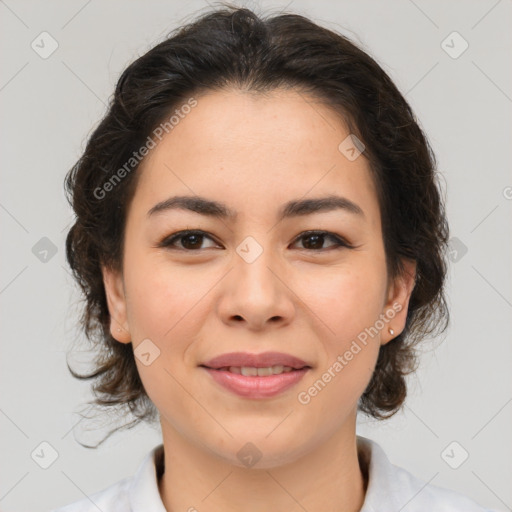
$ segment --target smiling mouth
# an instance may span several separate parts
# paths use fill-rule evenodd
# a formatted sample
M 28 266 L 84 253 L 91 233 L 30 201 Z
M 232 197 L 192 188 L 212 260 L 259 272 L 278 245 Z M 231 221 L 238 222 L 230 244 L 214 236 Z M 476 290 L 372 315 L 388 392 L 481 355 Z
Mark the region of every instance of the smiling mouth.
M 306 374 L 312 368 L 309 366 L 303 366 L 299 368 L 293 368 L 289 366 L 277 365 L 266 367 L 247 367 L 227 366 L 215 368 L 204 365 L 200 365 L 213 379 L 217 384 L 235 394 L 245 399 L 269 399 L 277 396 L 296 385 Z
M 267 367 L 245 367 L 229 366 L 218 368 L 210 368 L 204 365 L 203 367 L 213 370 L 233 373 L 234 374 L 246 376 L 253 376 L 264 377 L 274 375 L 279 375 L 285 373 L 302 370 L 302 369 L 311 368 L 308 366 L 304 366 L 306 367 L 296 369 L 289 366 L 277 365 Z

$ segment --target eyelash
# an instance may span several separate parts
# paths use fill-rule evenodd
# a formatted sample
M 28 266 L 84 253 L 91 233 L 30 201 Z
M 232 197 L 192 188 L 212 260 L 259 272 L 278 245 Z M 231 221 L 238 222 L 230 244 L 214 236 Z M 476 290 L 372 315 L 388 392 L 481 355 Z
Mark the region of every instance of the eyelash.
M 311 236 L 318 235 L 330 238 L 335 241 L 335 245 L 324 249 L 301 249 L 305 251 L 322 252 L 334 249 L 344 248 L 353 249 L 354 247 L 341 237 L 329 231 L 315 230 L 310 230 L 301 233 L 300 235 L 296 237 L 293 243 L 303 238 Z M 195 235 L 209 238 L 214 242 L 216 241 L 205 232 L 200 230 L 184 230 L 178 232 L 163 239 L 158 245 L 158 247 L 180 250 L 187 252 L 198 252 L 202 249 L 192 249 L 180 248 L 173 245 L 175 241 L 190 235 Z

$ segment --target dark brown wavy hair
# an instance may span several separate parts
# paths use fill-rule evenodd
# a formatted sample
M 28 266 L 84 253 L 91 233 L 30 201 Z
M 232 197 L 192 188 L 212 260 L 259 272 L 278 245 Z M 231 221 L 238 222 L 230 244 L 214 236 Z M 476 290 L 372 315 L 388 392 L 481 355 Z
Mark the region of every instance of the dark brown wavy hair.
M 66 238 L 67 260 L 83 293 L 84 303 L 80 323 L 95 352 L 93 372 L 81 376 L 68 366 L 74 377 L 93 380 L 94 401 L 88 402 L 102 411 L 115 411 L 124 417 L 132 412 L 133 421 L 119 428 L 131 428 L 143 419 L 150 423 L 158 417 L 158 412 L 146 393 L 136 368 L 132 344 L 119 343 L 110 335 L 110 319 L 100 265 L 122 271 L 123 245 L 126 211 L 136 189 L 138 164 L 104 197 L 98 192 L 145 142 L 154 129 L 169 117 L 174 109 L 196 93 L 236 87 L 247 92 L 263 93 L 279 88 L 292 88 L 319 100 L 341 116 L 349 128 L 364 144 L 366 157 L 378 192 L 388 273 L 391 278 L 405 271 L 399 258 L 415 259 L 417 266 L 416 282 L 410 299 L 405 330 L 381 348 L 374 373 L 358 404 L 359 411 L 377 419 L 389 418 L 401 408 L 406 396 L 406 376 L 418 368 L 417 342 L 446 330 L 450 317 L 444 295 L 448 227 L 437 177 L 435 156 L 409 105 L 387 74 L 370 56 L 344 36 L 318 25 L 301 15 L 284 13 L 265 18 L 247 9 L 224 3 L 174 31 L 170 36 L 129 65 L 120 76 L 105 116 L 89 137 L 84 153 L 66 176 L 64 189 L 77 217 Z

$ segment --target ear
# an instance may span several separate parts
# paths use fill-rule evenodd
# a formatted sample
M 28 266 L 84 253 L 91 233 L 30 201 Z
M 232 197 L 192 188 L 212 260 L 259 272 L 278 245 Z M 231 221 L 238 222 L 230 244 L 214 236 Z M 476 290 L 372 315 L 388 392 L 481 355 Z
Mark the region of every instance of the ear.
M 110 331 L 113 338 L 122 343 L 131 343 L 131 338 L 127 318 L 126 300 L 124 290 L 124 282 L 120 273 L 102 265 L 102 274 L 110 317 Z
M 389 281 L 387 298 L 383 313 L 388 320 L 385 327 L 381 332 L 381 344 L 384 345 L 399 335 L 403 330 L 405 326 L 407 316 L 410 297 L 414 288 L 416 276 L 416 261 L 410 259 L 402 258 L 401 260 L 404 268 L 404 272 L 393 279 Z M 389 333 L 389 329 L 394 330 L 393 334 Z

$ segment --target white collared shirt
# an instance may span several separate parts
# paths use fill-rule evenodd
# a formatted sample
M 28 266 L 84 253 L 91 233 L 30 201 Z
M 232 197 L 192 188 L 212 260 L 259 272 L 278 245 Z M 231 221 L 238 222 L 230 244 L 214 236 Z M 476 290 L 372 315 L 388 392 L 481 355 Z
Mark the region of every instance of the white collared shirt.
M 392 464 L 379 444 L 367 438 L 357 435 L 358 457 L 363 457 L 369 469 L 369 478 L 364 503 L 360 512 L 494 512 L 486 509 L 462 494 L 427 483 L 419 479 L 404 469 Z M 133 476 L 123 479 L 109 487 L 90 496 L 53 511 L 52 512 L 126 512 L 166 512 L 159 493 L 155 457 L 158 452 L 162 456 L 163 445 L 158 445 L 148 453 Z

